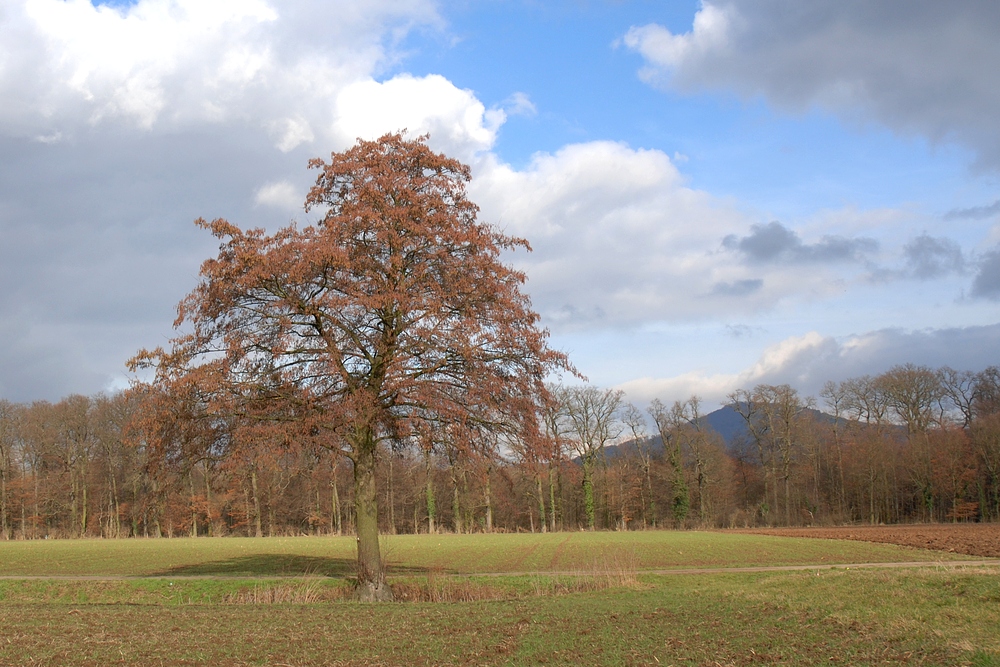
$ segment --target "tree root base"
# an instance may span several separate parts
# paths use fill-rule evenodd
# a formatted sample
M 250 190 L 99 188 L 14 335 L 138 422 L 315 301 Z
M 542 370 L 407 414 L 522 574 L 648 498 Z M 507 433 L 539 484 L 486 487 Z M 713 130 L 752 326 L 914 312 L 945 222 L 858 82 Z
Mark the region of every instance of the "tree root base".
M 383 581 L 379 583 L 371 582 L 358 582 L 355 587 L 353 596 L 356 601 L 365 602 L 393 602 L 395 598 L 389 585 Z

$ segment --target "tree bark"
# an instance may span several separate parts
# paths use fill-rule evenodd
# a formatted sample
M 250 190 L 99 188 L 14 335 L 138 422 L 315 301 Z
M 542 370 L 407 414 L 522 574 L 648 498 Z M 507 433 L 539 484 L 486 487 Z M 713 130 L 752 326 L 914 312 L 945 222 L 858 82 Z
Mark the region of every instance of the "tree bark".
M 541 533 L 547 532 L 546 512 L 544 492 L 541 471 L 536 469 L 537 494 L 540 516 Z
M 261 510 L 258 490 L 257 475 L 255 467 L 251 473 L 252 496 L 255 518 L 255 537 L 262 537 L 262 533 Z
M 353 443 L 356 527 L 357 533 L 357 581 L 355 595 L 359 601 L 393 601 L 393 594 L 386 581 L 385 572 L 381 558 L 379 540 L 376 478 L 376 453 L 377 443 L 370 428 L 360 428 Z
M 195 483 L 193 474 L 194 466 L 192 465 L 189 471 L 190 505 L 191 503 L 191 537 L 198 538 L 198 515 L 196 501 Z
M 583 481 L 584 505 L 587 524 L 587 529 L 593 531 L 595 528 L 595 510 L 593 482 L 593 462 L 584 458 L 583 465 Z
M 332 480 L 332 511 L 333 529 L 338 536 L 343 533 L 338 487 L 336 480 Z
M 485 479 L 484 497 L 485 495 L 485 530 L 488 534 L 493 532 L 493 517 L 492 498 L 490 478 L 490 472 L 488 469 Z
M 556 494 L 555 490 L 556 486 L 556 480 L 554 479 L 554 475 L 558 476 L 558 470 L 554 466 L 550 464 L 548 472 L 550 476 L 548 480 L 549 484 L 550 528 L 551 532 L 556 532 L 557 528 L 557 513 Z
M 425 458 L 426 480 L 425 492 L 425 496 L 428 519 L 428 533 L 433 535 L 436 531 L 435 521 L 436 519 L 436 506 L 433 482 L 433 472 L 430 451 L 425 451 Z

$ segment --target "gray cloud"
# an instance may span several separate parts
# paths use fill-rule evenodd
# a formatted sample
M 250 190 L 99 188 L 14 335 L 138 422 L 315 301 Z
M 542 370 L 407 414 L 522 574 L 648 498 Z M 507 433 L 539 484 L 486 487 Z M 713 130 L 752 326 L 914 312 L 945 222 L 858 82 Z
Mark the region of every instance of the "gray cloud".
M 0 396 L 13 400 L 54 399 L 71 392 L 88 393 L 125 382 L 125 361 L 141 347 L 163 345 L 171 334 L 176 303 L 195 286 L 201 261 L 215 254 L 216 240 L 192 224 L 195 217 L 225 217 L 242 226 L 272 226 L 288 222 L 252 206 L 253 187 L 282 169 L 307 179 L 305 151 L 284 154 L 271 150 L 265 137 L 255 137 L 238 126 L 207 134 L 165 137 L 152 133 L 126 133 L 97 129 L 71 143 L 48 145 L 21 139 L 0 138 L 0 153 L 18 157 L 0 161 L 0 285 Z
M 824 336 L 814 332 L 788 338 L 773 344 L 762 351 L 756 363 L 735 374 L 708 374 L 698 372 L 663 378 L 641 378 L 621 384 L 633 401 L 648 400 L 657 397 L 668 400 L 682 399 L 693 394 L 701 396 L 709 404 L 724 401 L 727 394 L 738 388 L 749 388 L 759 384 L 789 384 L 805 396 L 818 396 L 826 381 L 838 382 L 857 377 L 882 373 L 897 365 L 915 363 L 935 368 L 947 365 L 956 369 L 977 371 L 995 363 L 1000 356 L 1000 324 L 915 331 L 890 328 L 842 337 Z
M 953 2 L 918 0 L 896 3 L 861 0 L 705 0 L 690 33 L 675 35 L 657 24 L 633 28 L 624 41 L 646 58 L 648 65 L 643 74 L 649 81 L 685 90 L 712 89 L 732 90 L 746 98 L 762 95 L 785 109 L 803 111 L 817 106 L 837 112 L 852 120 L 873 119 L 895 130 L 936 140 L 957 140 L 975 150 L 983 164 L 1000 169 L 1000 124 L 1000 40 L 996 40 L 996 28 L 1000 23 L 1000 4 L 991 1 Z
M 1000 213 L 1000 200 L 988 205 L 959 209 L 954 209 L 946 213 L 942 218 L 946 221 L 950 221 L 966 219 L 978 220 L 990 218 Z
M 984 298 L 995 301 L 1000 301 L 1000 246 L 982 255 L 978 264 L 978 271 L 974 279 L 971 292 L 974 297 Z
M 878 249 L 878 244 L 874 239 L 864 238 L 849 239 L 841 236 L 825 236 L 816 244 L 805 244 L 795 232 L 775 221 L 765 225 L 753 225 L 748 236 L 729 235 L 724 238 L 722 244 L 726 249 L 742 252 L 750 262 L 758 263 L 787 262 L 812 263 L 843 261 L 857 261 Z
M 934 368 L 946 365 L 957 369 L 978 371 L 1000 359 L 1000 324 L 991 325 L 916 331 L 885 329 L 848 337 L 842 340 L 824 339 L 823 343 L 804 350 L 797 355 L 789 357 L 785 363 L 754 378 L 756 382 L 772 384 L 788 383 L 798 388 L 806 394 L 816 396 L 826 381 L 840 381 L 868 374 L 878 374 L 896 365 L 914 362 Z
M 907 268 L 906 273 L 911 276 L 923 280 L 936 278 L 955 273 L 961 273 L 965 267 L 965 260 L 961 249 L 958 244 L 949 239 L 941 237 L 934 237 L 924 234 L 904 245 L 904 254 Z
M 763 279 L 746 279 L 729 282 L 720 282 L 712 285 L 711 292 L 712 295 L 728 297 L 741 297 L 753 294 L 761 290 L 763 286 Z
M 765 332 L 763 328 L 758 326 L 753 326 L 742 324 L 738 324 L 736 325 L 725 325 L 724 331 L 726 335 L 732 338 L 737 339 L 751 338 L 756 334 Z

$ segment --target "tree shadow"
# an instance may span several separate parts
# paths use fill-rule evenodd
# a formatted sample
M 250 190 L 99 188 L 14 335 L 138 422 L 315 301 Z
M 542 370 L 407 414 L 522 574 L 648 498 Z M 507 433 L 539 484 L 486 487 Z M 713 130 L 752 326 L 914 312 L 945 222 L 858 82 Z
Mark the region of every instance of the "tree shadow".
M 245 576 L 249 577 L 266 576 L 323 576 L 337 578 L 354 577 L 356 570 L 356 560 L 352 559 L 319 557 L 288 554 L 256 554 L 215 561 L 174 567 L 155 574 L 152 576 Z M 417 574 L 426 572 L 425 568 L 391 566 L 390 571 L 396 574 Z

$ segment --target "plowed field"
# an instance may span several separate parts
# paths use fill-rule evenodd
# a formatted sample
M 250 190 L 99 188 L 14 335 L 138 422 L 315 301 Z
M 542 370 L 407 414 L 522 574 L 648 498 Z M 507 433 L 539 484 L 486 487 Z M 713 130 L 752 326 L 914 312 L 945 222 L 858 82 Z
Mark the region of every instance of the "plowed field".
M 860 526 L 759 529 L 740 530 L 735 532 L 763 534 L 790 537 L 804 537 L 828 539 L 841 539 L 892 544 L 986 557 L 1000 557 L 1000 523 L 986 524 L 929 524 L 886 526 Z

